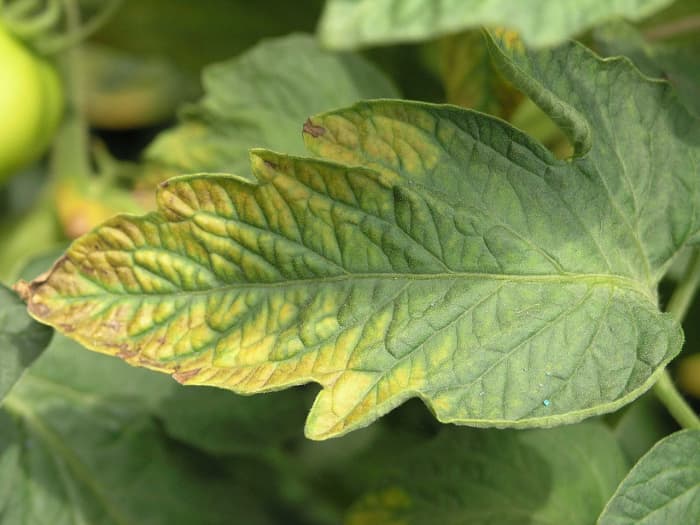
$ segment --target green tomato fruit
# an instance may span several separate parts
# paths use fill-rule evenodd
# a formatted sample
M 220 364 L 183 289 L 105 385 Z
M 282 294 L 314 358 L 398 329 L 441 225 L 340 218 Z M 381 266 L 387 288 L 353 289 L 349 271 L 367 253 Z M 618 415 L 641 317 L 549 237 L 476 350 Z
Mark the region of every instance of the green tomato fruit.
M 682 357 L 678 365 L 677 374 L 677 381 L 682 390 L 686 393 L 697 398 L 700 398 L 700 353 L 697 353 Z
M 9 33 L 0 21 L 0 123 L 0 183 L 4 182 L 14 172 L 38 158 L 48 147 L 60 121 L 64 105 L 62 84 L 56 71 L 51 63 L 35 54 Z

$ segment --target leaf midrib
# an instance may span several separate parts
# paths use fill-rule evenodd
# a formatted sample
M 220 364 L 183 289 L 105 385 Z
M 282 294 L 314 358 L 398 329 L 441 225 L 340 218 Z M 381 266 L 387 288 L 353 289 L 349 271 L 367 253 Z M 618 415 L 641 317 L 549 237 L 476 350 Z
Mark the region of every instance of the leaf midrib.
M 72 298 L 80 299 L 109 295 L 135 297 L 180 296 L 206 295 L 215 292 L 242 289 L 259 289 L 326 284 L 348 281 L 373 280 L 447 281 L 452 280 L 481 280 L 510 281 L 516 283 L 577 284 L 604 285 L 629 290 L 638 294 L 655 304 L 657 303 L 657 298 L 653 290 L 645 287 L 643 283 L 625 276 L 614 274 L 584 274 L 572 273 L 550 274 L 521 274 L 462 272 L 432 273 L 345 273 L 340 275 L 264 282 L 250 282 L 222 283 L 205 289 L 179 290 L 170 292 L 142 293 L 117 292 L 104 288 L 100 282 L 89 278 L 85 273 L 79 272 L 82 277 L 99 286 L 104 290 L 105 294 L 81 294 Z

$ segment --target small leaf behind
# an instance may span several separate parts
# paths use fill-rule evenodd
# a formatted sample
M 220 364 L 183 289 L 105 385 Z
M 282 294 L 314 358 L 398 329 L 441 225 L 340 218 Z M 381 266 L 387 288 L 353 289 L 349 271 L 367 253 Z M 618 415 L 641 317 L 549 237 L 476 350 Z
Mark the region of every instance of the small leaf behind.
M 319 25 L 320 38 L 324 44 L 332 48 L 350 49 L 359 47 L 408 41 L 426 40 L 441 35 L 479 26 L 504 26 L 521 32 L 525 40 L 535 46 L 545 46 L 559 43 L 602 21 L 619 16 L 635 19 L 641 19 L 668 5 L 672 0 L 581 0 L 574 2 L 563 2 L 559 0 L 521 0 L 517 2 L 505 0 L 328 0 Z
M 292 153 L 303 153 L 303 143 L 299 135 L 299 124 L 312 114 L 332 108 L 350 104 L 360 99 L 396 97 L 398 92 L 378 69 L 358 55 L 332 53 L 321 49 L 311 36 L 292 35 L 286 37 L 266 40 L 234 59 L 206 67 L 203 74 L 203 82 L 206 94 L 199 102 L 183 109 L 179 126 L 159 135 L 146 152 L 146 160 L 167 167 L 173 173 L 225 172 L 250 177 L 248 150 L 254 147 L 272 147 Z
M 391 444 L 375 457 L 357 461 L 370 485 L 369 489 L 350 509 L 346 517 L 345 525 L 422 525 L 430 523 L 519 525 L 533 523 L 588 525 L 594 521 L 626 471 L 627 466 L 617 443 L 607 428 L 598 422 L 587 423 L 544 430 L 517 431 L 477 430 L 446 428 L 435 438 L 411 448 L 392 449 Z
M 4 398 L 29 365 L 35 360 L 48 345 L 54 332 L 51 328 L 36 322 L 27 314 L 25 306 L 16 294 L 0 284 L 0 401 Z
M 671 435 L 657 443 L 634 467 L 620 485 L 600 517 L 598 525 L 667 524 L 688 524 L 700 522 L 700 430 L 684 430 Z

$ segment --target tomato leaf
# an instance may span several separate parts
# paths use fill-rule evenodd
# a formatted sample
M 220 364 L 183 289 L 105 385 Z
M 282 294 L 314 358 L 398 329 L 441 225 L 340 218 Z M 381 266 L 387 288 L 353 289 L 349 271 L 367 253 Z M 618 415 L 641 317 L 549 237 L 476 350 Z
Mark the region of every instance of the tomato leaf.
M 202 387 L 195 389 L 176 388 L 160 404 L 154 413 L 163 423 L 168 434 L 173 437 L 212 454 L 243 455 L 259 456 L 262 451 L 292 442 L 297 438 L 302 438 L 301 427 L 307 408 L 308 395 L 298 390 L 252 397 L 233 396 L 228 392 L 218 389 Z
M 39 324 L 28 315 L 24 304 L 13 292 L 0 284 L 0 400 L 2 400 L 30 364 L 37 358 L 50 342 L 53 332 L 49 327 Z
M 700 430 L 686 430 L 675 433 L 660 441 L 637 463 L 620 485 L 600 517 L 598 525 L 620 525 L 646 523 L 696 523 L 700 521 Z
M 75 242 L 46 278 L 19 285 L 33 315 L 95 350 L 118 356 L 133 364 L 171 373 L 182 383 L 220 386 L 242 393 L 270 391 L 313 381 L 323 386 L 307 419 L 306 436 L 322 440 L 366 425 L 411 397 L 421 397 L 441 421 L 480 426 L 553 426 L 619 408 L 648 389 L 682 344 L 679 324 L 657 307 L 656 285 L 676 252 L 699 236 L 698 124 L 674 99 L 668 85 L 643 78 L 626 60 L 603 61 L 575 42 L 550 51 L 530 52 L 508 34 L 490 44 L 505 73 L 565 129 L 579 156 L 565 162 L 503 121 L 454 107 L 397 101 L 367 102 L 309 119 L 303 128 L 308 148 L 329 160 L 304 159 L 258 150 L 251 153 L 255 182 L 224 175 L 184 176 L 165 182 L 158 194 L 159 212 L 142 217 L 118 216 Z
M 625 460 L 614 438 L 603 424 L 596 422 L 544 430 L 516 431 L 445 429 L 436 438 L 405 449 L 388 449 L 371 462 L 358 460 L 358 464 L 366 467 L 365 479 L 370 479 L 371 488 L 349 509 L 345 523 L 351 525 L 400 523 L 407 525 L 420 525 L 428 523 L 454 523 L 516 525 L 527 523 L 561 523 L 586 525 L 593 523 L 608 499 L 627 471 Z
M 399 42 L 423 40 L 477 26 L 504 26 L 521 32 L 525 40 L 536 47 L 556 44 L 602 21 L 619 16 L 639 20 L 670 4 L 671 0 L 589 0 L 574 3 L 564 3 L 559 0 L 523 0 L 517 3 L 505 0 L 327 0 L 319 27 L 319 34 L 322 41 L 327 47 L 344 49 Z
M 622 23 L 617 23 L 604 26 L 595 30 L 594 35 L 596 42 L 607 55 L 623 55 L 628 57 L 647 75 L 658 78 L 666 78 L 675 87 L 680 99 L 696 117 L 700 117 L 700 37 L 668 42 L 649 42 L 632 26 Z
M 360 99 L 398 96 L 397 91 L 380 71 L 357 55 L 331 53 L 320 48 L 310 36 L 293 35 L 264 41 L 237 58 L 205 68 L 203 78 L 206 95 L 197 104 L 186 107 L 178 126 L 161 134 L 146 152 L 147 160 L 164 166 L 176 173 L 219 172 L 233 173 L 245 176 L 249 174 L 248 150 L 253 147 L 273 147 L 300 154 L 305 150 L 299 134 L 299 124 L 310 115 L 329 108 L 347 105 Z
M 190 3 L 174 3 L 170 0 L 126 0 L 112 18 L 97 32 L 97 39 L 102 42 L 137 55 L 165 57 L 184 70 L 196 74 L 207 64 L 225 59 L 252 47 L 262 38 L 268 38 L 296 31 L 312 31 L 321 9 L 322 0 L 297 0 L 291 10 L 287 0 L 266 0 L 262 2 L 232 2 L 228 0 L 199 0 L 194 8 Z
M 233 515 L 242 522 L 260 525 L 276 522 L 267 518 L 262 498 L 248 489 L 247 481 L 229 476 L 211 460 L 195 456 L 191 450 L 179 448 L 166 437 L 150 413 L 172 389 L 172 383 L 157 375 L 115 363 L 102 356 L 87 353 L 59 336 L 7 397 L 0 412 L 0 524 L 47 523 L 54 525 L 105 524 L 187 524 L 196 523 L 227 524 Z

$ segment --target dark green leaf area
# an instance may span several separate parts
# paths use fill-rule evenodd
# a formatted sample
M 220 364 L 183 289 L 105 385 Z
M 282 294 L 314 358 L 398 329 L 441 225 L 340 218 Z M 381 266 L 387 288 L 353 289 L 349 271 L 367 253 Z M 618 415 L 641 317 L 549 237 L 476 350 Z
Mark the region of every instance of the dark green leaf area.
M 268 0 L 261 2 L 233 2 L 229 0 L 199 0 L 195 3 L 181 0 L 125 0 L 117 13 L 97 35 L 98 40 L 142 56 L 163 56 L 189 72 L 196 73 L 204 66 L 214 61 L 225 59 L 250 47 L 262 38 L 286 34 L 292 31 L 312 31 L 320 12 L 321 0 L 296 0 L 292 10 L 286 0 Z
M 292 444 L 303 439 L 303 422 L 312 400 L 307 390 L 302 388 L 279 393 L 269 393 L 254 397 L 235 396 L 225 390 L 208 387 L 191 388 L 175 387 L 170 395 L 163 399 L 156 412 L 170 436 L 213 454 L 234 454 L 255 456 L 285 444 Z
M 516 431 L 471 430 L 448 427 L 432 440 L 412 446 L 392 449 L 387 440 L 381 453 L 374 454 L 373 466 L 364 468 L 373 488 L 355 503 L 347 514 L 347 525 L 373 524 L 377 525 L 390 524 L 422 525 L 427 523 L 520 525 L 529 523 L 568 524 L 589 524 L 593 522 L 627 469 L 623 455 L 614 438 L 604 425 L 597 422 L 546 430 Z
M 677 425 L 666 409 L 651 392 L 646 394 L 628 406 L 615 425 L 614 432 L 627 458 L 633 463 L 638 460 L 661 439 L 678 429 Z
M 152 406 L 169 393 L 174 384 L 162 376 L 116 363 L 102 356 L 87 353 L 60 337 L 6 399 L 0 417 L 0 525 L 33 524 L 69 525 L 96 524 L 229 524 L 233 515 L 242 523 L 259 525 L 275 523 L 268 518 L 261 499 L 250 492 L 244 480 L 229 476 L 223 468 L 208 458 L 169 440 L 149 412 Z
M 2 400 L 29 365 L 37 358 L 50 342 L 53 333 L 52 329 L 35 321 L 27 314 L 26 306 L 13 292 L 0 284 L 0 400 Z
M 570 163 L 578 179 L 598 180 L 612 213 L 610 217 L 599 216 L 599 224 L 620 226 L 637 239 L 637 261 L 645 260 L 649 277 L 657 284 L 673 258 L 685 242 L 695 242 L 699 230 L 697 174 L 700 166 L 697 159 L 700 134 L 698 123 L 678 101 L 673 90 L 667 83 L 644 78 L 634 66 L 624 59 L 601 60 L 580 44 L 574 43 L 549 51 L 534 52 L 508 40 L 496 39 L 494 55 L 508 76 L 555 120 L 574 144 L 576 156 Z M 582 214 L 596 213 L 597 203 L 581 192 L 581 200 L 572 207 Z M 634 245 L 619 246 L 634 258 Z

